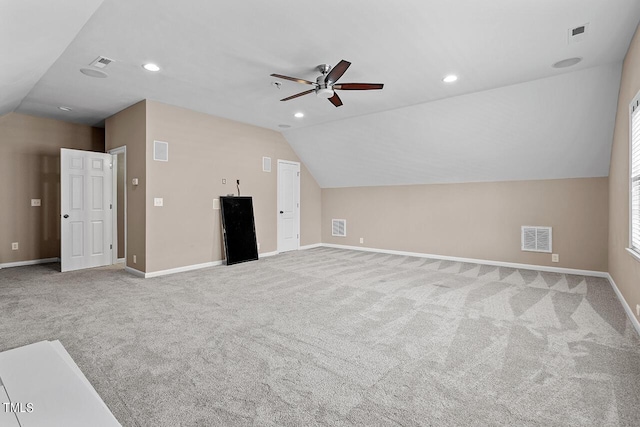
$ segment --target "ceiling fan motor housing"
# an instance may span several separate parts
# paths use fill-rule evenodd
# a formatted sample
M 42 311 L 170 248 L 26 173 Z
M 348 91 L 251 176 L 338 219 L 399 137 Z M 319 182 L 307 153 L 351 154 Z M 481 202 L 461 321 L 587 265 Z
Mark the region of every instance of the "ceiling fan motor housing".
M 332 86 L 326 84 L 325 79 L 325 74 L 319 76 L 316 81 L 317 87 L 315 92 L 318 98 L 327 99 L 333 97 L 334 93 Z

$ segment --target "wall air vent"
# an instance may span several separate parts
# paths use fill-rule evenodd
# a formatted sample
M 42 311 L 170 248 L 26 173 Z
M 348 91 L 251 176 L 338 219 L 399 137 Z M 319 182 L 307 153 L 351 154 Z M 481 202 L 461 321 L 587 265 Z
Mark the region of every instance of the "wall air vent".
M 332 236 L 339 237 L 346 237 L 346 220 L 344 219 L 332 219 Z
M 552 251 L 552 227 L 522 226 L 521 229 L 521 250 L 524 251 L 542 252 L 551 253 Z
M 271 172 L 271 158 L 269 157 L 263 157 L 263 172 Z
M 102 56 L 99 56 L 98 58 L 93 61 L 90 65 L 94 67 L 102 69 L 109 65 L 110 63 L 114 62 L 113 60 Z
M 153 158 L 156 161 L 163 161 L 167 162 L 168 160 L 168 143 L 166 142 L 158 141 L 154 141 L 154 145 Z
M 586 37 L 588 33 L 589 27 L 589 23 L 582 25 L 568 29 L 568 43 L 570 44 L 579 42 L 583 41 Z

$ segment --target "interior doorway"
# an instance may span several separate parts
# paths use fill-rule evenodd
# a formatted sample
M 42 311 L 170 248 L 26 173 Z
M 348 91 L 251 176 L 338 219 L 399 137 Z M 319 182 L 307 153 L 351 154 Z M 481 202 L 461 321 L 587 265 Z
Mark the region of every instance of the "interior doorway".
M 69 271 L 112 264 L 112 254 L 111 247 L 113 217 L 112 202 L 112 156 L 108 154 L 62 148 L 60 152 L 61 164 L 60 174 L 61 184 L 61 213 L 61 272 Z
M 113 198 L 114 204 L 113 227 L 113 257 L 114 263 L 124 263 L 126 259 L 126 255 L 127 247 L 126 243 L 127 227 L 126 202 L 126 146 L 122 146 L 108 151 L 112 156 L 113 172 Z
M 278 211 L 277 228 L 277 248 L 278 252 L 285 252 L 299 249 L 300 243 L 300 163 L 290 161 L 278 160 L 277 191 L 277 207 Z

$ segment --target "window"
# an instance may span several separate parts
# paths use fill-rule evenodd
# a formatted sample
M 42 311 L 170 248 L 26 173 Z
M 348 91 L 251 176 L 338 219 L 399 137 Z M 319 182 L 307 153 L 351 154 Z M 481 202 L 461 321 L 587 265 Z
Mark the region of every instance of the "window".
M 640 253 L 640 91 L 630 105 L 630 202 L 630 248 L 637 257 Z

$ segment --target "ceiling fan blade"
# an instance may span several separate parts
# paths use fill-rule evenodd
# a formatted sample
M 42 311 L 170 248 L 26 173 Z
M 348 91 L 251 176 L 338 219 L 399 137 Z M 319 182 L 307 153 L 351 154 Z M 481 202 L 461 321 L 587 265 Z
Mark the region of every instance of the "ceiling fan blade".
M 282 101 L 286 101 L 305 95 L 311 93 L 315 91 L 315 89 L 311 89 L 306 91 L 305 91 L 288 97 L 283 99 L 280 100 Z
M 277 74 L 272 74 L 269 76 L 276 77 L 282 79 L 293 81 L 298 83 L 312 85 L 316 85 L 316 83 L 307 80 L 296 78 L 286 76 Z
M 328 75 L 326 76 L 325 81 L 326 84 L 331 85 L 334 83 L 344 74 L 351 64 L 349 61 L 341 60 L 336 66 L 332 68 Z
M 342 106 L 343 104 L 340 98 L 337 93 L 334 92 L 334 93 L 333 97 L 329 98 L 329 101 L 336 107 Z
M 362 83 L 345 83 L 333 85 L 333 89 L 344 90 L 370 90 L 383 89 L 384 84 Z

